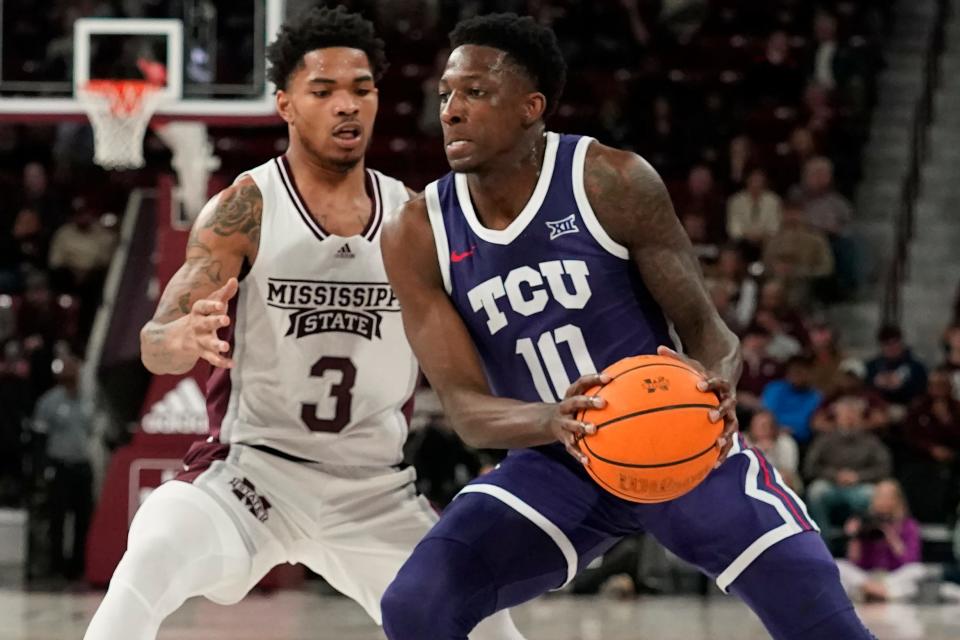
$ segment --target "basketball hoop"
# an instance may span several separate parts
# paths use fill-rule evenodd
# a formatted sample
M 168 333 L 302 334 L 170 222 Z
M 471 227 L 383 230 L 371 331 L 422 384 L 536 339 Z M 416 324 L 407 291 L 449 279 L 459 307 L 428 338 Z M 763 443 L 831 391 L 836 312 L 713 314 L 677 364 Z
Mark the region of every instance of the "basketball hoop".
M 143 143 L 147 125 L 161 100 L 161 87 L 142 80 L 97 79 L 88 81 L 77 91 L 77 98 L 87 113 L 94 131 L 95 141 L 95 163 L 107 169 L 134 169 L 144 166 Z

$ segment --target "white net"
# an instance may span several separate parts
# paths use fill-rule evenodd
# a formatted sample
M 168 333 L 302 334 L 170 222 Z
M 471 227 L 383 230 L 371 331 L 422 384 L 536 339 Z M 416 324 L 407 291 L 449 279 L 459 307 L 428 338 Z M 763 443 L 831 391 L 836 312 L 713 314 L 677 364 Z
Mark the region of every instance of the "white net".
M 112 80 L 91 81 L 78 90 L 77 97 L 87 113 L 94 132 L 95 152 L 94 162 L 107 169 L 135 169 L 144 166 L 143 143 L 147 125 L 160 102 L 162 96 L 157 87 L 142 81 Z

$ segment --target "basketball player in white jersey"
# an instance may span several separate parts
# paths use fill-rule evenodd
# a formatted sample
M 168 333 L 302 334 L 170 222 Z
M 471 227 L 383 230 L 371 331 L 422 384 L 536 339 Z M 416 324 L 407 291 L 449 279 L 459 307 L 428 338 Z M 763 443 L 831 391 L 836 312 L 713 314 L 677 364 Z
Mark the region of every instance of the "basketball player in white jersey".
M 378 101 L 375 81 L 387 66 L 371 23 L 343 10 L 313 9 L 284 27 L 268 52 L 278 111 L 288 124 L 290 143 L 286 154 L 248 172 L 209 202 L 193 225 L 184 264 L 167 285 L 154 317 L 142 330 L 142 361 L 156 374 L 186 373 L 202 358 L 214 366 L 207 387 L 211 437 L 190 449 L 179 477 L 157 488 L 136 513 L 129 532 L 128 548 L 87 631 L 86 640 L 154 640 L 162 621 L 189 597 L 201 595 L 221 604 L 237 603 L 274 565 L 301 562 L 360 604 L 379 625 L 381 596 L 410 552 L 437 519 L 427 502 L 415 494 L 413 469 L 398 470 L 407 428 L 402 408 L 412 396 L 418 375 L 417 364 L 404 335 L 397 301 L 388 283 L 381 258 L 379 236 L 384 216 L 410 198 L 401 182 L 364 168 L 364 154 L 372 132 Z M 523 639 L 505 613 L 485 621 L 470 638 Z

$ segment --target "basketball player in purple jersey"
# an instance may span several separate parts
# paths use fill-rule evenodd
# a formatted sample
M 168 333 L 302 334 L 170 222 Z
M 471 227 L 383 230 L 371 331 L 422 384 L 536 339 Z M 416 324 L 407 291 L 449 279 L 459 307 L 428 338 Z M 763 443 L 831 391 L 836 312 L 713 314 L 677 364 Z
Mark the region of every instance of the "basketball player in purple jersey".
M 696 260 L 658 174 L 641 158 L 583 137 L 546 132 L 543 120 L 557 105 L 566 69 L 553 33 L 530 19 L 501 13 L 463 21 L 451 33 L 451 53 L 439 86 L 445 152 L 453 172 L 428 186 L 424 194 L 406 203 L 385 228 L 382 245 L 388 274 L 401 303 L 406 332 L 453 425 L 465 441 L 476 446 L 512 449 L 500 466 L 466 486 L 406 563 L 382 599 L 384 628 L 390 640 L 462 640 L 482 617 L 561 587 L 622 536 L 645 531 L 750 605 L 775 639 L 870 639 L 841 586 L 836 568 L 804 506 L 759 451 L 746 448 L 736 431 L 734 388 L 740 372 L 739 344 L 709 301 Z M 584 390 L 605 379 L 595 373 L 626 356 L 659 352 L 697 364 L 722 403 L 710 419 L 726 421 L 720 463 L 699 487 L 676 500 L 658 504 L 629 503 L 604 491 L 587 476 L 575 438 L 595 429 L 576 420 L 576 411 L 592 405 Z M 681 344 L 689 356 L 673 354 Z M 671 323 L 681 342 L 671 340 Z
M 268 52 L 279 112 L 288 125 L 289 147 L 285 154 L 248 171 L 204 207 L 191 232 L 185 263 L 166 286 L 154 318 L 141 331 L 142 362 L 155 374 L 186 373 L 202 358 L 214 366 L 206 389 L 212 437 L 191 447 L 180 475 L 156 489 L 140 507 L 130 527 L 127 550 L 86 633 L 85 640 L 154 640 L 162 621 L 191 596 L 204 596 L 220 604 L 238 603 L 271 568 L 282 563 L 304 563 L 358 603 L 379 623 L 381 595 L 413 548 L 437 520 L 428 502 L 416 494 L 413 468 L 399 468 L 407 428 L 402 409 L 414 390 L 419 372 L 384 271 L 380 248 L 381 221 L 411 195 L 401 182 L 363 166 L 379 102 L 375 83 L 386 67 L 383 45 L 368 21 L 344 10 L 312 9 L 285 25 Z M 471 637 L 493 640 L 523 640 L 505 611 L 480 624 Z

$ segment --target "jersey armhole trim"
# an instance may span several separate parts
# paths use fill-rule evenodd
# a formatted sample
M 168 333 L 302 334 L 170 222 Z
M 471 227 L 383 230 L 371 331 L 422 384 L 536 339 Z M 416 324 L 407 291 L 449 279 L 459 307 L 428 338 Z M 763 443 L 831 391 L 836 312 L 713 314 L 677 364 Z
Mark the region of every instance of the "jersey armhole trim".
M 581 217 L 588 230 L 593 237 L 607 252 L 616 257 L 625 260 L 629 259 L 629 252 L 627 248 L 614 241 L 605 231 L 596 216 L 590 204 L 585 190 L 584 181 L 585 160 L 588 148 L 595 139 L 588 137 L 582 137 L 578 142 L 573 156 L 572 180 L 574 195 Z
M 433 182 L 426 187 L 425 194 L 429 221 L 432 229 L 437 255 L 438 264 L 445 289 L 448 295 L 452 295 L 452 284 L 450 274 L 450 252 L 445 230 L 440 202 L 437 182 Z

